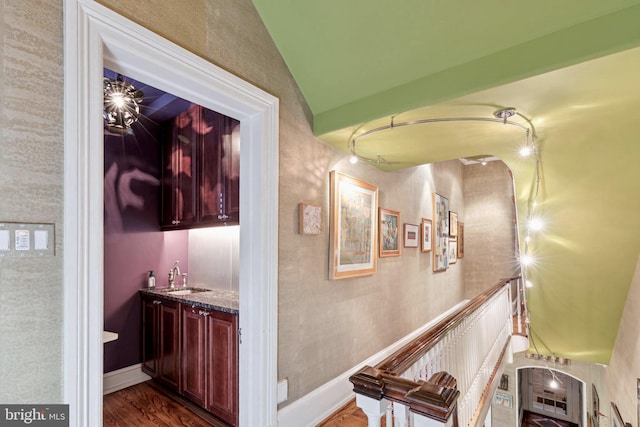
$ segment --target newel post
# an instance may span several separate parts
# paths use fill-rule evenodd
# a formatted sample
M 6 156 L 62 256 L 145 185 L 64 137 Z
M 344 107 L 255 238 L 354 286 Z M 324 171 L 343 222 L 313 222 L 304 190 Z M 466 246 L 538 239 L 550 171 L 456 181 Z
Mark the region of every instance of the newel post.
M 460 393 L 457 387 L 457 382 L 455 378 L 446 372 L 438 372 L 431 376 L 427 382 L 422 384 L 419 388 L 413 390 L 408 394 L 406 398 L 409 403 L 410 410 L 413 414 L 413 426 L 418 427 L 458 427 L 457 403 L 457 399 Z
M 381 372 L 374 368 L 367 366 L 355 374 L 350 377 L 350 381 L 354 384 L 354 392 L 356 392 L 356 404 L 367 415 L 368 421 L 368 427 L 380 427 L 380 420 L 385 411 L 388 404 L 387 400 L 383 398 L 383 393 L 384 383 L 381 377 Z
M 379 427 L 381 418 L 389 401 L 396 403 L 399 410 L 397 415 L 402 424 L 406 416 L 402 415 L 405 406 L 409 411 L 415 427 L 458 427 L 457 406 L 457 400 L 460 393 L 457 387 L 457 382 L 455 378 L 446 372 L 438 372 L 431 376 L 428 381 L 411 381 L 368 366 L 350 377 L 350 381 L 354 384 L 357 406 L 361 408 L 368 418 L 369 427 Z

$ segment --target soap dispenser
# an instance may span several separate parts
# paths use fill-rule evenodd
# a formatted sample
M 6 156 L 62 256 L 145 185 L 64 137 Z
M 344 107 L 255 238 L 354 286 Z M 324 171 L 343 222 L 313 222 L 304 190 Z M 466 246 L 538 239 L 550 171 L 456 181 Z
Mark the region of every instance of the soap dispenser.
M 155 279 L 154 272 L 152 269 L 150 272 L 149 270 L 148 281 L 148 288 L 153 290 L 154 288 L 155 290 Z

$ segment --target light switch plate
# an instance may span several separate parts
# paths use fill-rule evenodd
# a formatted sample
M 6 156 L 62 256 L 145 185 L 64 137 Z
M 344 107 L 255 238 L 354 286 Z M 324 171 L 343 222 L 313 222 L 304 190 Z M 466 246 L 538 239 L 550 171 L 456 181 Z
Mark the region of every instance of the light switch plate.
M 0 222 L 0 259 L 11 257 L 34 257 L 55 256 L 55 225 L 50 223 L 31 223 L 9 222 Z
M 0 229 L 0 252 L 5 252 L 10 250 L 10 231 L 7 229 Z
M 281 403 L 287 400 L 288 398 L 288 378 L 284 378 L 278 382 L 277 387 L 278 402 L 276 403 Z

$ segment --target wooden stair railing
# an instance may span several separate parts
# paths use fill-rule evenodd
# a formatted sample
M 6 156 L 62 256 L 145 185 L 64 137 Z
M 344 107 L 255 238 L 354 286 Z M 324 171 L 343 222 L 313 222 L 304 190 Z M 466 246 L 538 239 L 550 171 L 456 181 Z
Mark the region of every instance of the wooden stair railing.
M 457 380 L 450 373 L 443 371 L 431 374 L 427 379 L 409 379 L 402 376 L 424 356 L 472 316 L 481 316 L 478 312 L 505 292 L 509 302 L 500 302 L 511 306 L 510 290 L 513 279 L 502 279 L 497 285 L 470 301 L 464 306 L 449 315 L 425 332 L 374 367 L 366 366 L 350 377 L 357 399 L 357 403 L 369 418 L 369 427 L 379 427 L 379 420 L 387 405 L 384 401 L 394 403 L 394 412 L 401 412 L 400 416 L 396 415 L 396 420 L 401 426 L 405 426 L 410 414 L 403 415 L 404 411 L 412 413 L 413 426 L 458 426 L 457 401 L 461 393 Z M 512 332 L 511 308 L 506 308 L 504 324 L 497 325 L 504 329 L 501 334 L 496 334 L 496 346 L 490 350 L 494 355 L 491 359 L 492 365 L 497 358 L 497 365 L 485 367 L 491 371 L 490 375 L 494 377 L 498 366 L 501 362 L 509 344 L 509 338 Z M 488 388 L 482 391 L 481 403 L 487 398 Z

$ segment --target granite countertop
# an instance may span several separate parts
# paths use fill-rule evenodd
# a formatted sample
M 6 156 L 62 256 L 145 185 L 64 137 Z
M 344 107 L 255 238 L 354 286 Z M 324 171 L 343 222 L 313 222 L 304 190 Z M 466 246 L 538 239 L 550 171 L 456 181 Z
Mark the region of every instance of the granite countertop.
M 185 304 L 190 304 L 201 307 L 233 314 L 239 314 L 239 299 L 238 292 L 229 290 L 211 289 L 203 292 L 199 292 L 183 295 L 176 295 L 170 292 L 167 292 L 167 288 L 157 288 L 153 290 L 144 288 L 139 291 L 143 294 L 154 296 Z M 180 290 L 185 288 L 176 287 L 175 289 Z M 189 287 L 185 289 L 193 289 L 193 287 Z

